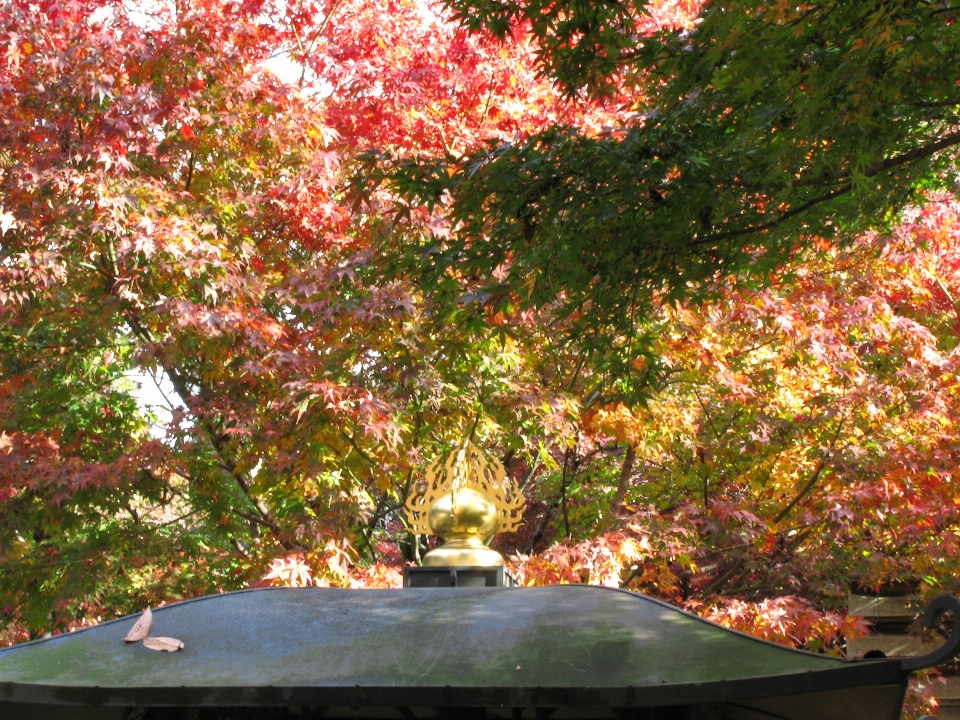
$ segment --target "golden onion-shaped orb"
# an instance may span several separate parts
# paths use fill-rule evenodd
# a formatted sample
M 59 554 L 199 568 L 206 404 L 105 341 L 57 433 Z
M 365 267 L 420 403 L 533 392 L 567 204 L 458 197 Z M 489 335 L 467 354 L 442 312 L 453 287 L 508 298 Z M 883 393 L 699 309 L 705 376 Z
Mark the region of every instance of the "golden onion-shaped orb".
M 501 519 L 499 511 L 494 502 L 481 493 L 469 488 L 460 488 L 438 499 L 429 510 L 428 522 L 432 532 L 446 539 L 467 536 L 472 536 L 485 539 L 493 536 L 499 528 Z

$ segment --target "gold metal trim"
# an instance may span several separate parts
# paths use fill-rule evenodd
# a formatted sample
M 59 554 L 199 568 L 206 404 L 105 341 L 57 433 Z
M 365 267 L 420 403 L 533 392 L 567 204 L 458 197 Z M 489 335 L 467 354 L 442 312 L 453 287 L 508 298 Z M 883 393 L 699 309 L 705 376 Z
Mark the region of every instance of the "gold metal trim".
M 411 489 L 404 506 L 412 533 L 442 535 L 444 542 L 426 554 L 421 561 L 426 566 L 499 566 L 504 564 L 503 556 L 486 545 L 497 532 L 516 530 L 521 523 L 525 500 L 514 482 L 508 478 L 502 464 L 495 459 L 487 459 L 480 450 L 469 442 L 465 442 L 446 457 L 434 460 L 427 469 L 424 480 Z
M 472 490 L 482 495 L 493 503 L 499 516 L 499 525 L 492 533 L 513 531 L 519 528 L 525 506 L 525 499 L 514 482 L 508 477 L 502 464 L 495 458 L 486 458 L 479 448 L 469 442 L 465 442 L 449 454 L 446 459 L 438 458 L 431 463 L 425 474 L 425 479 L 412 488 L 405 502 L 404 509 L 412 532 L 423 534 L 439 534 L 431 524 L 430 511 L 437 502 L 446 496 L 451 495 L 451 509 L 454 515 L 458 514 L 457 492 L 461 490 Z

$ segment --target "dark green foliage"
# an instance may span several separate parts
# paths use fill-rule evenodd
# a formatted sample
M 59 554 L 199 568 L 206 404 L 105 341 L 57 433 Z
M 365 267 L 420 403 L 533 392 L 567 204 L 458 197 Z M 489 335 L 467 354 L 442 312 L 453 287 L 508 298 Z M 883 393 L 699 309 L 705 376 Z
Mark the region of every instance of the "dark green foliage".
M 569 94 L 634 86 L 635 121 L 600 136 L 589 136 L 575 128 L 559 128 L 510 144 L 491 145 L 466 156 L 396 162 L 388 175 L 402 193 L 416 201 L 435 202 L 449 192 L 456 232 L 451 240 L 434 238 L 407 250 L 411 262 L 424 264 L 427 284 L 442 291 L 450 273 L 476 277 L 482 286 L 467 299 L 498 308 L 511 304 L 557 308 L 559 315 L 574 315 L 577 339 L 599 334 L 642 347 L 632 336 L 654 302 L 713 296 L 724 284 L 761 282 L 817 237 L 842 242 L 854 234 L 887 224 L 923 191 L 955 184 L 955 146 L 960 143 L 960 34 L 955 23 L 960 3 L 836 1 L 809 5 L 731 1 L 708 3 L 693 31 L 640 35 L 641 7 L 611 3 L 505 3 L 482 0 L 456 0 L 453 8 L 474 28 L 484 27 L 502 35 L 514 24 L 526 19 L 541 43 L 543 68 Z

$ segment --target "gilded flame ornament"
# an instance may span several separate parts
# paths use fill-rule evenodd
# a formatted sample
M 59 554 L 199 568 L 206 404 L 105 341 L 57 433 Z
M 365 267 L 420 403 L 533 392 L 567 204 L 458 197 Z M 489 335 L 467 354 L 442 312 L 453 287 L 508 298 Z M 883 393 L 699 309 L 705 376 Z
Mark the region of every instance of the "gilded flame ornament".
M 465 442 L 446 457 L 434 460 L 427 469 L 424 480 L 413 487 L 405 502 L 405 511 L 412 533 L 440 535 L 445 543 L 429 552 L 423 558 L 424 566 L 495 566 L 504 564 L 503 556 L 486 545 L 497 532 L 508 532 L 518 529 L 526 501 L 514 482 L 508 478 L 502 464 L 494 458 L 487 458 L 473 443 Z

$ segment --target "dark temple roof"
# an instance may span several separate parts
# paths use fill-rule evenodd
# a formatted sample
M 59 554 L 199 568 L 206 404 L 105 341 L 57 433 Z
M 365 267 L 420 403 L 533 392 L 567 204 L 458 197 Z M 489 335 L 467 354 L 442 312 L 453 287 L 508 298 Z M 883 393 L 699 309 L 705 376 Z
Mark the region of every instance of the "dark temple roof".
M 186 647 L 172 654 L 121 641 L 138 617 L 131 616 L 80 631 L 0 650 L 0 701 L 128 706 L 165 705 L 251 706 L 262 705 L 417 707 L 647 707 L 718 703 L 870 688 L 884 696 L 880 716 L 897 718 L 906 678 L 898 660 L 883 659 L 853 662 L 792 650 L 725 629 L 650 598 L 629 592 L 592 586 L 571 585 L 533 588 L 444 588 L 389 590 L 348 590 L 320 588 L 250 590 L 192 600 L 155 609 L 151 635 L 177 637 Z M 795 717 L 780 711 L 769 717 Z

